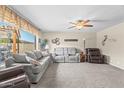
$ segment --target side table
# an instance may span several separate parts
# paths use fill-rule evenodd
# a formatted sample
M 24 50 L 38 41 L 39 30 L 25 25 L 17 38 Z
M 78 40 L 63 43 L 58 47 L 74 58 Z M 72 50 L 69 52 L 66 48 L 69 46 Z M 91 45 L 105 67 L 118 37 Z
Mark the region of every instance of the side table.
M 80 55 L 80 62 L 85 62 L 85 56 L 83 52 L 81 52 Z

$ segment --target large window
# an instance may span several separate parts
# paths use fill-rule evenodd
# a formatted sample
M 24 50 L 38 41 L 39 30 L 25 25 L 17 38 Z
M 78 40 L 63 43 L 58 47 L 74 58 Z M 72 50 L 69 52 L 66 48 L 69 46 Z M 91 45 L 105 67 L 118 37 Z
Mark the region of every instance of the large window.
M 11 56 L 12 48 L 12 35 L 11 31 L 0 31 L 0 65 L 5 58 L 6 57 Z
M 38 37 L 42 36 L 41 35 L 41 33 L 38 28 L 33 25 L 29 22 L 23 18 L 21 17 L 13 11 L 6 6 L 2 5 L 0 5 L 0 30 L 2 31 L 9 30 L 13 32 L 12 35 L 12 52 L 15 53 L 24 53 L 25 51 L 32 50 L 36 48 L 38 48 L 38 44 L 39 43 L 35 44 L 35 36 Z M 22 28 L 26 30 L 25 32 L 21 31 L 20 30 L 21 34 L 21 40 L 20 38 L 20 34 L 17 32 Z
M 19 53 L 23 53 L 27 51 L 31 51 L 35 49 L 36 43 L 35 37 L 36 38 L 34 34 L 33 36 L 33 34 L 26 31 L 22 29 L 20 31 L 20 36 L 21 36 L 19 40 Z

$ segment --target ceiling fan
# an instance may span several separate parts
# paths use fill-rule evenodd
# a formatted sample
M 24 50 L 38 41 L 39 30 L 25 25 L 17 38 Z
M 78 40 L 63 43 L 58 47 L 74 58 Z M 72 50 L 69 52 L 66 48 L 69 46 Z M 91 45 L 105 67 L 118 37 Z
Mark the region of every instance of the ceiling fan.
M 73 25 L 67 29 L 76 28 L 79 30 L 85 27 L 93 27 L 93 25 L 87 24 L 91 21 L 89 20 L 78 20 L 74 22 L 68 22 Z

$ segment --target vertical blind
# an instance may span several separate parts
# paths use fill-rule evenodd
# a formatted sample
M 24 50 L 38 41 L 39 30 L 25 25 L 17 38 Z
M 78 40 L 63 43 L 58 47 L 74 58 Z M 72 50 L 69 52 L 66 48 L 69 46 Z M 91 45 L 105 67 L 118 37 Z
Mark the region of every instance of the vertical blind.
M 37 36 L 40 36 L 41 34 L 41 33 L 36 27 L 29 23 L 29 22 L 18 15 L 12 10 L 6 6 L 4 5 L 0 5 L 0 21 L 4 22 L 8 22 L 14 24 L 15 25 L 15 29 L 19 30 L 20 29 L 22 28 L 31 33 Z

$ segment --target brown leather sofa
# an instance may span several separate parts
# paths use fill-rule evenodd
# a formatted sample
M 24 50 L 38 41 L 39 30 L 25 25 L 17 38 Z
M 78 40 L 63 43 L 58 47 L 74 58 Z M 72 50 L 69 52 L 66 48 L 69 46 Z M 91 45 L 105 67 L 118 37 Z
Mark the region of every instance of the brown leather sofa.
M 104 63 L 104 56 L 100 53 L 100 49 L 96 48 L 86 48 L 85 51 L 86 49 L 85 53 L 86 51 L 86 62 L 93 63 L 102 63 L 100 64 Z
M 6 68 L 0 71 L 0 88 L 30 88 L 30 83 L 27 76 L 26 75 L 24 71 L 22 66 L 16 66 L 12 67 Z

